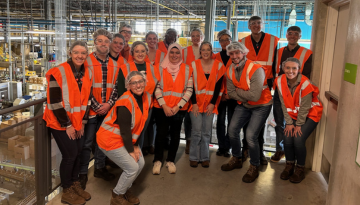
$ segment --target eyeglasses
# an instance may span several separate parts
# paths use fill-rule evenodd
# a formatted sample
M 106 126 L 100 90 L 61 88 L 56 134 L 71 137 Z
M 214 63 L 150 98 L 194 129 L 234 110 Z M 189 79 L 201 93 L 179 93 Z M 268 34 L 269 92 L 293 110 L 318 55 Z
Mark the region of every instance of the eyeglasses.
M 125 32 L 123 33 L 130 34 L 131 36 L 132 32 L 132 31 L 123 30 L 121 31 L 120 32 L 120 33 Z
M 300 36 L 300 33 L 298 32 L 288 32 L 287 34 L 289 35 Z
M 229 42 L 231 40 L 229 39 L 222 39 L 218 41 L 221 43 Z
M 78 55 L 79 54 L 83 55 L 87 55 L 89 53 L 85 52 L 73 51 L 72 50 L 71 54 Z
M 130 82 L 129 85 L 132 87 L 134 87 L 138 85 L 139 84 L 140 85 L 144 85 L 145 81 L 145 80 L 142 79 L 142 80 Z
M 100 40 L 95 40 L 100 44 L 104 43 L 108 44 L 111 42 L 108 40 L 102 41 L 104 40 L 98 39 Z
M 257 25 L 261 25 L 262 22 L 261 21 L 257 21 L 255 22 L 251 22 L 250 25 L 252 26 Z
M 118 44 L 118 45 L 122 46 L 126 45 L 122 42 L 119 42 L 113 41 L 114 44 Z

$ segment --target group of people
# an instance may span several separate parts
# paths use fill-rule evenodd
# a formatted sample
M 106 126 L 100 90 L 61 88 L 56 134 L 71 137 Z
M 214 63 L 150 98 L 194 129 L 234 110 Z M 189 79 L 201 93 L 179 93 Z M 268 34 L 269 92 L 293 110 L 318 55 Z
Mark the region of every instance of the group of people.
M 190 166 L 196 168 L 199 164 L 206 168 L 210 166 L 209 146 L 212 133 L 213 119 L 217 115 L 216 133 L 219 147 L 215 155 L 228 157 L 232 156 L 229 161 L 221 166 L 223 172 L 241 168 L 250 155 L 250 165 L 242 180 L 247 183 L 254 182 L 259 175 L 259 166 L 269 163 L 263 153 L 263 132 L 266 120 L 273 107 L 276 124 L 276 153 L 271 157 L 271 161 L 277 162 L 286 155 L 286 167 L 279 177 L 297 184 L 305 178 L 304 168 L 306 155 L 305 142 L 320 120 L 322 112 L 322 105 L 317 97 L 319 90 L 310 80 L 312 51 L 298 45 L 298 41 L 301 37 L 300 27 L 292 26 L 287 31 L 288 46 L 277 49 L 279 38 L 261 31 L 262 21 L 260 17 L 254 16 L 249 19 L 248 25 L 252 33 L 238 42 L 232 40 L 232 36 L 229 30 L 221 30 L 217 36 L 222 49 L 219 53 L 214 54 L 212 44 L 204 40 L 204 35 L 200 29 L 194 28 L 190 33 L 192 45 L 184 49 L 176 42 L 178 36 L 176 30 L 171 28 L 167 30 L 164 39 L 160 43 L 157 33 L 150 31 L 145 36 L 146 43 L 139 41 L 129 44 L 133 29 L 128 25 L 121 26 L 119 33 L 113 34 L 104 29 L 99 29 L 93 33 L 95 51 L 89 54 L 86 42 L 74 41 L 69 50 L 69 60 L 48 71 L 46 77 L 48 81 L 46 110 L 43 117 L 63 156 L 60 168 L 60 176 L 63 189 L 62 202 L 77 205 L 84 204 L 92 197 L 86 190 L 90 152 L 94 153 L 94 176 L 109 181 L 115 179 L 115 175 L 109 172 L 105 166 L 120 167 L 123 171 L 116 186 L 112 191 L 110 205 L 140 204 L 139 198 L 132 193 L 130 188 L 144 166 L 144 154 L 154 153 L 152 174 L 156 175 L 160 174 L 163 162 L 171 175 L 176 173 L 175 158 L 179 147 L 181 128 L 184 123 L 187 146 L 185 151 L 189 156 Z M 240 130 L 244 130 L 243 148 L 241 149 Z M 169 150 L 164 161 L 164 149 Z M 271 89 L 275 90 L 274 96 L 271 95 Z

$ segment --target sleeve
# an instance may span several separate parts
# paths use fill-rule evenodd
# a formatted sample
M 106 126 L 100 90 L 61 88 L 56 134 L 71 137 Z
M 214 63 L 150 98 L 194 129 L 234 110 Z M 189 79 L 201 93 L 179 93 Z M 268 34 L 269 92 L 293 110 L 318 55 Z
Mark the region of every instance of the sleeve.
M 251 101 L 255 102 L 259 100 L 261 96 L 263 88 L 263 84 L 266 76 L 264 70 L 259 68 L 255 71 L 250 80 L 250 89 L 247 91 L 244 90 L 239 88 L 236 89 L 236 93 L 237 95 L 242 97 L 243 98 L 247 101 Z
M 68 116 L 66 111 L 63 106 L 62 101 L 62 91 L 55 78 L 51 75 L 50 78 L 49 87 L 49 91 L 48 98 L 50 99 L 50 103 L 48 106 L 49 110 L 52 110 L 55 116 L 60 124 L 63 128 L 68 126 L 72 124 Z
M 119 106 L 117 109 L 117 116 L 122 116 L 117 118 L 117 122 L 120 128 L 120 133 L 123 140 L 124 145 L 129 154 L 130 153 L 134 151 L 133 143 L 132 142 L 131 123 L 131 119 L 132 117 L 130 111 L 124 106 Z
M 192 95 L 193 91 L 193 77 L 192 74 L 188 81 L 185 93 L 184 95 L 178 103 L 177 105 L 180 107 L 184 107 L 188 101 L 189 101 Z
M 95 112 L 101 107 L 103 106 L 98 102 L 97 101 L 93 95 L 92 95 L 90 99 L 91 101 L 91 107 Z
M 306 76 L 309 80 L 310 79 L 312 68 L 312 54 L 311 54 L 307 61 L 304 63 L 304 67 L 302 73 L 302 75 Z
M 117 86 L 115 86 L 119 83 L 116 81 L 113 88 L 112 92 L 107 103 L 111 104 L 110 105 L 111 108 L 113 105 L 114 105 L 118 98 Z
M 301 102 L 297 118 L 296 124 L 297 126 L 301 126 L 301 125 L 305 124 L 306 118 L 308 114 L 311 107 L 312 101 L 312 92 L 311 92 L 305 96 L 301 98 Z
M 127 90 L 125 87 L 125 79 L 124 75 L 122 71 L 122 69 L 119 69 L 117 80 L 117 89 L 118 97 L 122 96 Z
M 239 101 L 243 102 L 247 102 L 247 100 L 241 96 L 237 95 L 236 91 L 236 87 L 233 83 L 231 79 L 229 79 L 226 75 L 227 79 L 226 84 L 227 88 L 227 92 L 229 96 L 229 98 Z
M 89 99 L 87 105 L 86 111 L 84 116 L 83 119 L 83 124 L 87 124 L 87 122 L 89 118 L 89 114 L 91 103 L 92 90 L 91 88 Z
M 219 79 L 215 86 L 214 93 L 210 103 L 214 105 L 216 104 L 217 99 L 218 99 L 222 84 L 223 78 L 223 77 Z
M 156 86 L 156 88 L 154 93 L 155 97 L 159 104 L 161 106 L 165 104 L 166 104 L 166 103 L 162 95 L 162 88 L 159 82 Z
M 278 89 L 279 98 L 281 102 L 281 105 L 284 117 L 287 125 L 292 125 L 293 123 L 293 121 L 289 114 L 288 115 L 287 109 L 284 104 L 283 96 L 282 95 Z

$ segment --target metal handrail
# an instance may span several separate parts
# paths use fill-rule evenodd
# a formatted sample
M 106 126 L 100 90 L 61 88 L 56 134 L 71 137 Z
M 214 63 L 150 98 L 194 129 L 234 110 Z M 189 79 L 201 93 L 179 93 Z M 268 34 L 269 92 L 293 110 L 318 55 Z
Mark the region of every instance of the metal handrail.
M 31 101 L 27 103 L 16 106 L 11 107 L 1 110 L 0 111 L 0 115 L 6 114 L 17 110 L 22 109 L 35 105 L 45 102 L 48 99 L 46 98 L 41 98 L 43 99 L 39 99 L 37 100 Z

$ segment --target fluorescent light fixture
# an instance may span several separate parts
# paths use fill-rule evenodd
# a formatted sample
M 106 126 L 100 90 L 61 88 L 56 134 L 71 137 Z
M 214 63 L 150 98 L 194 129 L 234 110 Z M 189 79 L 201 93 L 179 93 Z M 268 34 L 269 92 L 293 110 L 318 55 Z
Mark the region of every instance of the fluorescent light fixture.
M 55 34 L 55 31 L 43 31 L 37 30 L 39 31 L 27 31 L 24 33 L 37 34 Z

